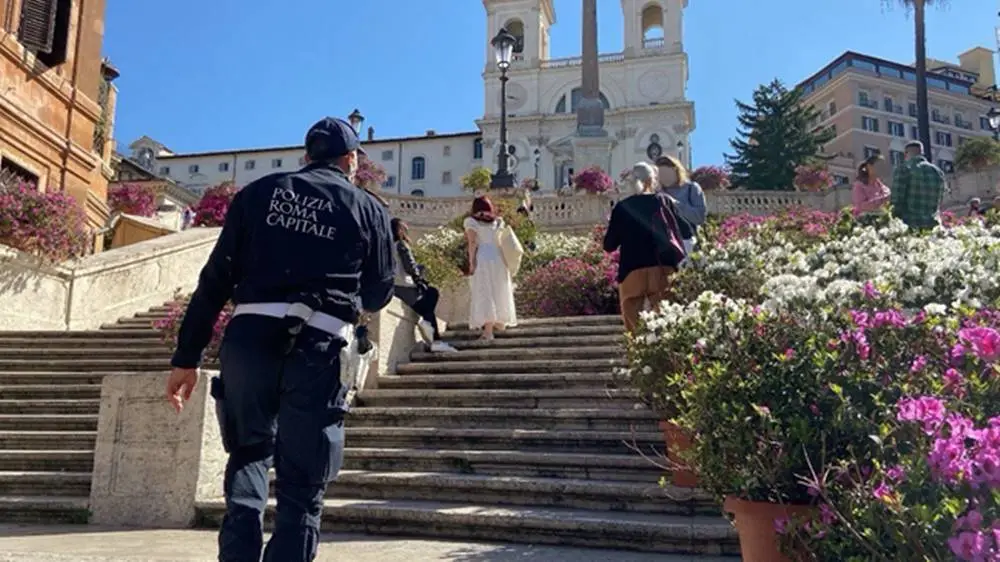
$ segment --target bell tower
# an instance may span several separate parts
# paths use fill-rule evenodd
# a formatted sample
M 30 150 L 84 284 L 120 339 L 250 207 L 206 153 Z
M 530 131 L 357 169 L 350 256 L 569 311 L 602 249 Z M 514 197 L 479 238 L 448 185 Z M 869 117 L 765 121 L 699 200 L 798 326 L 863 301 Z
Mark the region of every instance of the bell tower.
M 552 0 L 482 0 L 487 13 L 486 59 L 487 68 L 495 67 L 495 56 L 489 41 L 503 28 L 519 39 L 514 51 L 513 67 L 522 64 L 534 65 L 539 61 L 548 59 L 550 47 L 549 38 L 550 27 L 555 23 L 555 14 Z
M 621 0 L 624 19 L 624 44 L 626 52 L 637 53 L 656 51 L 674 53 L 683 51 L 682 35 L 683 31 L 683 10 L 688 6 L 688 0 Z

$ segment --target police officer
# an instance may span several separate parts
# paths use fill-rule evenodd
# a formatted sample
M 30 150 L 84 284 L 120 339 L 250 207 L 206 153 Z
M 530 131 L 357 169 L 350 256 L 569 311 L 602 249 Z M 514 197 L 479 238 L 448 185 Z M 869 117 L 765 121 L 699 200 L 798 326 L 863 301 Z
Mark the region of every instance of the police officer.
M 230 298 L 236 305 L 221 346 L 221 376 L 211 381 L 224 446 L 229 454 L 224 483 L 226 513 L 219 536 L 219 561 L 258 562 L 263 548 L 261 518 L 268 496 L 268 469 L 274 466 L 277 506 L 273 535 L 263 553 L 265 562 L 311 561 L 316 556 L 325 487 L 339 472 L 343 459 L 344 386 L 340 382 L 344 353 L 350 351 L 359 317 L 382 309 L 393 296 L 394 258 L 388 212 L 367 192 L 353 185 L 361 144 L 352 126 L 341 120 L 327 117 L 310 128 L 305 139 L 307 165 L 300 171 L 270 175 L 247 185 L 234 196 L 218 241 L 203 270 L 180 329 L 167 388 L 167 398 L 179 412 L 197 384 L 197 367 L 211 338 L 216 317 Z

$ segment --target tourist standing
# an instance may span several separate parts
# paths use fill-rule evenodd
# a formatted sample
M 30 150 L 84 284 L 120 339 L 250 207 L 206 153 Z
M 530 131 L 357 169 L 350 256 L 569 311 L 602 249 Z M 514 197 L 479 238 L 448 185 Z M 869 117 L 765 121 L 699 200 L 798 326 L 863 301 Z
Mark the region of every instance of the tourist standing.
M 686 256 L 678 218 L 678 205 L 665 191 L 654 191 L 657 180 L 657 170 L 645 162 L 633 166 L 632 177 L 636 193 L 618 202 L 613 208 L 603 243 L 605 252 L 620 250 L 618 273 L 620 307 L 626 331 L 633 332 L 638 322 L 640 313 L 647 303 L 654 308 L 667 297 L 670 279 Z
M 391 221 L 392 234 L 397 253 L 394 287 L 395 295 L 419 315 L 418 330 L 432 352 L 454 352 L 458 350 L 441 340 L 437 318 L 435 312 L 440 296 L 438 289 L 428 284 L 423 277 L 423 267 L 416 262 L 410 244 L 407 225 L 400 219 L 394 217 Z
M 686 221 L 691 226 L 691 237 L 683 240 L 686 254 L 691 254 L 697 242 L 697 229 L 707 220 L 707 207 L 704 192 L 699 184 L 691 180 L 687 170 L 679 160 L 669 155 L 663 155 L 656 159 L 658 174 L 658 179 L 661 189 L 671 197 L 676 207 L 678 217 Z
M 884 159 L 879 155 L 874 155 L 865 160 L 858 168 L 857 176 L 852 188 L 852 197 L 853 211 L 856 216 L 879 209 L 889 202 L 890 190 L 879 177 L 877 170 L 877 164 Z
M 324 493 L 343 465 L 345 399 L 350 388 L 341 382 L 344 370 L 357 354 L 356 326 L 362 318 L 383 308 L 393 298 L 393 247 L 388 214 L 369 194 L 350 183 L 357 170 L 360 142 L 350 123 L 329 117 L 312 126 L 304 140 L 309 165 L 298 171 L 270 175 L 244 186 L 233 198 L 217 243 L 201 273 L 182 322 L 166 388 L 167 399 L 179 412 L 198 384 L 198 367 L 222 307 L 231 299 L 236 306 L 220 347 L 221 375 L 210 380 L 210 392 L 215 401 L 223 446 L 229 455 L 224 476 L 226 511 L 219 534 L 219 560 L 258 561 L 263 547 L 262 521 L 269 495 L 269 468 L 275 468 L 274 490 L 277 501 L 272 535 L 263 554 L 263 562 L 308 562 L 316 558 Z
M 495 206 L 487 196 L 479 196 L 473 202 L 471 216 L 467 217 L 463 223 L 467 244 L 469 271 L 471 276 L 470 293 L 470 317 L 469 324 L 471 329 L 482 329 L 482 340 L 493 340 L 495 332 L 516 324 L 516 314 L 514 301 L 512 276 L 504 261 L 500 246 L 499 236 L 504 224 L 503 219 L 497 216 Z
M 982 203 L 980 198 L 977 197 L 970 200 L 969 206 L 968 217 L 981 217 L 983 213 L 982 212 L 981 207 Z
M 906 161 L 895 169 L 890 200 L 893 208 L 893 215 L 903 221 L 911 228 L 918 229 L 933 228 L 939 224 L 939 213 L 946 183 L 944 172 L 926 159 L 923 155 L 923 144 L 919 141 L 912 141 L 905 146 Z

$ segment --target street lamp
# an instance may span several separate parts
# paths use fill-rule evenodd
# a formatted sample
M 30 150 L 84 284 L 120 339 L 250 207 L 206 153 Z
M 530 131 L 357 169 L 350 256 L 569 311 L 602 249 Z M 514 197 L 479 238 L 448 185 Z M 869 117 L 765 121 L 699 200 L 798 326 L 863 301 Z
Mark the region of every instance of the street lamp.
M 994 140 L 1000 141 L 1000 109 L 993 107 L 988 111 L 986 116 L 989 122 L 989 127 L 993 130 L 994 136 Z
M 687 166 L 686 159 L 684 156 L 684 145 L 683 141 L 678 141 L 676 147 L 677 145 L 677 150 L 678 158 L 683 165 Z
M 539 148 L 536 148 L 533 153 L 534 159 L 534 178 L 537 186 L 539 175 L 539 168 L 541 156 L 541 152 Z
M 355 132 L 360 136 L 361 127 L 365 120 L 364 116 L 361 113 L 358 109 L 354 109 L 352 113 L 348 116 L 348 120 Z
M 501 93 L 500 91 L 501 107 L 500 140 L 500 153 L 498 157 L 498 168 L 492 179 L 491 188 L 514 188 L 514 178 L 508 169 L 509 154 L 507 132 L 506 86 L 508 81 L 507 72 L 509 70 L 513 54 L 516 38 L 505 29 L 501 28 L 497 35 L 490 41 L 495 50 L 497 68 L 500 70 Z

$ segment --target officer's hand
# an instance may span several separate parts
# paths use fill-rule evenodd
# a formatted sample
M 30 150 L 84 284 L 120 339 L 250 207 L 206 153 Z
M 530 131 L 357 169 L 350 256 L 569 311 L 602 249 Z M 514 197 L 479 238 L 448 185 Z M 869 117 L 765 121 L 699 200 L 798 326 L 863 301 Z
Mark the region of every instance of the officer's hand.
M 166 391 L 166 395 L 167 399 L 178 413 L 182 411 L 185 402 L 190 399 L 192 393 L 198 382 L 198 369 L 173 368 L 167 382 Z

